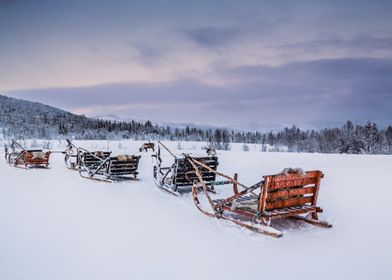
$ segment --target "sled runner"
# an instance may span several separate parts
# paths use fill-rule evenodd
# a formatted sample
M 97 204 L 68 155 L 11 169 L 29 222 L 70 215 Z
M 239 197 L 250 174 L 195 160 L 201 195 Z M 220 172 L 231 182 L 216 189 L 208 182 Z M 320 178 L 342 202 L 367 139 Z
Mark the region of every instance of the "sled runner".
M 142 152 L 144 150 L 146 153 L 150 148 L 154 153 L 155 151 L 155 144 L 150 142 L 146 143 L 145 143 L 139 148 L 139 152 Z
M 194 182 L 192 189 L 192 195 L 196 206 L 200 211 L 208 216 L 228 220 L 253 231 L 275 237 L 281 237 L 282 233 L 270 226 L 271 220 L 279 218 L 291 218 L 298 219 L 311 224 L 328 228 L 333 226 L 325 221 L 318 220 L 318 213 L 322 212 L 321 208 L 317 206 L 317 201 L 320 183 L 323 173 L 320 171 L 314 171 L 300 172 L 296 170 L 289 169 L 282 173 L 274 175 L 264 176 L 262 181 L 250 187 L 245 186 L 237 181 L 237 175 L 232 178 L 223 174 L 218 174 L 229 180 L 233 185 L 233 189 L 234 195 L 224 199 L 212 199 L 207 191 L 207 187 L 200 173 L 200 168 L 208 169 L 213 172 L 208 166 L 194 158 L 188 157 L 188 160 L 196 170 L 198 180 Z M 202 190 L 212 210 L 210 212 L 203 209 L 198 196 L 198 190 Z M 238 191 L 238 186 L 242 187 L 243 191 Z
M 49 159 L 51 152 L 49 151 L 44 151 L 39 149 L 33 150 L 26 150 L 23 146 L 13 139 L 10 146 L 11 147 L 5 146 L 5 157 L 8 163 L 16 167 L 28 168 L 33 167 L 44 167 L 48 168 L 49 164 Z
M 157 152 L 153 157 L 155 158 L 155 163 L 153 169 L 153 174 L 156 185 L 163 190 L 175 195 L 180 195 L 182 192 L 191 191 L 194 180 L 198 180 L 195 169 L 190 163 L 185 155 L 177 156 L 172 153 L 163 143 L 159 142 Z M 216 174 L 215 172 L 219 163 L 217 156 L 206 156 L 202 157 L 193 157 L 201 162 L 211 170 L 209 170 L 202 168 L 199 171 L 202 179 L 206 186 L 207 190 L 213 192 L 215 184 L 216 185 L 226 184 L 226 181 L 216 181 Z M 162 166 L 161 151 L 161 147 L 169 153 L 174 159 L 174 163 L 169 166 Z

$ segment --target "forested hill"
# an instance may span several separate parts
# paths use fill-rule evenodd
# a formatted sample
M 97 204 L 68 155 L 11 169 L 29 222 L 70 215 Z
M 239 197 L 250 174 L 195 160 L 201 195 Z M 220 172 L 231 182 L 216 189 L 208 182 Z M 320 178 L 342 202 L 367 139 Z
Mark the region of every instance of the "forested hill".
M 154 125 L 150 121 L 142 122 L 133 121 L 123 122 L 95 119 L 73 114 L 44 104 L 6 97 L 0 95 L 0 136 L 5 138 L 30 139 L 34 138 L 43 139 L 59 139 L 64 138 L 87 139 L 139 139 L 158 140 L 207 141 L 218 149 L 230 149 L 230 142 L 245 143 L 257 143 L 262 144 L 262 150 L 267 149 L 267 144 L 275 150 L 279 151 L 337 153 L 392 154 L 392 125 L 380 130 L 375 123 L 369 122 L 364 125 L 356 125 L 349 121 L 340 128 L 327 128 L 319 130 L 301 130 L 295 126 L 275 132 L 264 131 L 248 132 L 243 132 L 219 128 L 208 129 L 195 127 L 177 128 Z M 244 144 L 244 150 L 249 149 Z
M 21 138 L 26 139 L 30 138 L 49 139 L 64 138 L 69 137 L 77 139 L 150 139 L 152 140 L 159 139 L 205 141 L 211 138 L 213 133 L 217 137 L 219 142 L 225 137 L 225 141 L 229 142 L 229 138 L 228 131 L 224 129 L 208 130 L 192 127 L 187 127 L 182 129 L 163 126 L 154 125 L 149 121 L 144 122 L 130 121 L 125 122 L 119 121 L 113 121 L 84 117 L 86 116 L 73 114 L 50 106 L 35 102 L 12 98 L 0 95 L 0 136 L 7 138 Z
M 107 139 L 108 137 L 119 138 L 129 138 L 136 135 L 142 138 L 150 134 L 156 134 L 158 127 L 154 127 L 150 122 L 143 123 L 135 122 L 115 122 L 89 118 L 82 115 L 78 115 L 67 112 L 54 107 L 35 102 L 12 98 L 0 95 L 0 123 L 1 133 L 4 138 L 31 138 L 48 139 L 69 137 L 73 137 L 79 139 Z

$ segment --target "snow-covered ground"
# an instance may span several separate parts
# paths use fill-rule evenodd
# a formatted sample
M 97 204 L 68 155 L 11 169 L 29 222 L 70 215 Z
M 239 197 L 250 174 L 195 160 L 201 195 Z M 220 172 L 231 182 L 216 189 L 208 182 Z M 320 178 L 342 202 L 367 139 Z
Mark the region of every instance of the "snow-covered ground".
M 321 185 L 319 204 L 325 210 L 319 217 L 332 222 L 333 229 L 323 229 L 300 222 L 286 221 L 274 225 L 285 234 L 282 239 L 276 239 L 248 231 L 229 222 L 209 218 L 201 214 L 194 206 L 190 194 L 178 198 L 167 194 L 155 187 L 152 177 L 152 160 L 149 153 L 141 155 L 139 182 L 102 183 L 81 178 L 77 172 L 65 169 L 62 154 L 52 154 L 50 169 L 36 169 L 24 170 L 8 166 L 3 159 L 0 163 L 0 280 L 35 279 L 39 280 L 52 279 L 263 279 L 391 279 L 392 243 L 391 202 L 392 188 L 391 178 L 392 156 L 335 155 L 284 153 L 262 153 L 259 146 L 249 145 L 250 152 L 241 151 L 242 145 L 234 145 L 231 151 L 219 151 L 219 170 L 228 174 L 239 173 L 239 180 L 248 185 L 259 181 L 262 175 L 278 173 L 285 167 L 301 167 L 305 169 L 319 169 L 326 173 Z M 136 153 L 141 142 L 110 142 L 110 149 L 117 153 Z M 107 149 L 107 141 L 74 142 L 89 149 Z M 181 143 L 182 151 L 200 154 L 203 143 L 189 143 Z M 64 143 L 52 142 L 52 150 L 62 150 Z M 177 142 L 166 143 L 175 150 L 179 147 Z

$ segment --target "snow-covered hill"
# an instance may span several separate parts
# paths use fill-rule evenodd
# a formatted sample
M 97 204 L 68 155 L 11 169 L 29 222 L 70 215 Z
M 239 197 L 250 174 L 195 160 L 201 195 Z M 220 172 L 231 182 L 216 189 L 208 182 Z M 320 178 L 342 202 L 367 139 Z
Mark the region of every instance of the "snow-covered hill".
M 150 154 L 143 154 L 140 164 L 141 181 L 109 184 L 82 179 L 77 172 L 66 169 L 61 154 L 52 154 L 50 169 L 19 169 L 8 166 L 4 160 L 0 161 L 0 280 L 26 279 L 31 280 L 64 279 L 248 279 L 389 279 L 392 254 L 390 207 L 390 168 L 392 164 L 392 156 L 337 155 L 286 153 L 262 153 L 259 146 L 249 145 L 250 152 L 241 152 L 241 145 L 234 144 L 232 151 L 219 151 L 219 170 L 228 174 L 239 172 L 239 180 L 249 185 L 260 180 L 262 175 L 276 173 L 289 166 L 299 166 L 305 169 L 319 169 L 326 173 L 321 185 L 319 203 L 325 212 L 319 215 L 333 224 L 333 229 L 323 229 L 299 222 L 282 221 L 275 224 L 284 234 L 283 238 L 275 239 L 254 233 L 227 222 L 206 217 L 197 211 L 190 196 L 173 197 L 156 188 L 152 179 L 152 163 Z M 110 149 L 117 153 L 136 153 L 140 142 L 123 141 L 117 142 L 109 142 Z M 183 142 L 181 152 L 204 153 L 201 148 L 204 143 Z M 107 141 L 75 142 L 89 149 L 107 149 Z M 52 142 L 53 149 L 61 151 L 64 143 Z M 166 142 L 172 149 L 177 150 L 178 142 Z

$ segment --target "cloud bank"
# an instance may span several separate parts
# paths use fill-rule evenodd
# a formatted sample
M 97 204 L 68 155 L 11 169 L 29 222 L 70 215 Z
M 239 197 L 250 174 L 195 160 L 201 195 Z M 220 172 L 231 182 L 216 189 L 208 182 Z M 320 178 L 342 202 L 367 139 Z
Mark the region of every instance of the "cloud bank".
M 290 1 L 187 1 L 173 0 L 151 1 L 127 1 L 123 0 L 105 1 L 75 1 L 23 0 L 17 1 L 0 1 L 0 93 L 44 102 L 79 113 L 98 115 L 106 112 L 125 116 L 149 118 L 171 121 L 183 120 L 200 123 L 225 124 L 248 122 L 283 122 L 290 123 L 311 120 L 320 121 L 353 119 L 390 121 L 391 103 L 392 24 L 390 14 L 392 3 L 388 1 L 330 1 L 326 2 L 296 1 L 295 5 Z

